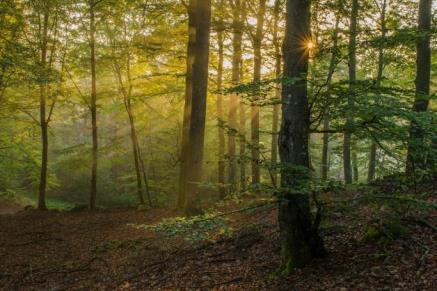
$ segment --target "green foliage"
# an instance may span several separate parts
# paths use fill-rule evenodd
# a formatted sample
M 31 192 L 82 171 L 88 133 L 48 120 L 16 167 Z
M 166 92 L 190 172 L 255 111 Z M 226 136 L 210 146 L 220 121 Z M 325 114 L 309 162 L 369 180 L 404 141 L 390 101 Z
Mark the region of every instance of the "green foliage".
M 154 231 L 165 236 L 174 238 L 181 237 L 186 241 L 190 243 L 196 243 L 202 241 L 213 241 L 221 237 L 231 236 L 232 232 L 232 228 L 228 225 L 228 221 L 225 217 L 221 216 L 216 212 L 210 212 L 201 216 L 185 217 L 180 217 L 168 218 L 154 225 L 130 225 L 136 228 Z

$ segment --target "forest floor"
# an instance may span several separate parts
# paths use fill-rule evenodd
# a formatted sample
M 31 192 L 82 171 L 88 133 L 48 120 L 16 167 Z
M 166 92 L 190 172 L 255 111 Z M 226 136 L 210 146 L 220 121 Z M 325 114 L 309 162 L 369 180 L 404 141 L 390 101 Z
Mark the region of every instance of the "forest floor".
M 168 238 L 147 230 L 135 228 L 132 224 L 156 223 L 167 217 L 176 216 L 173 211 L 166 209 L 155 209 L 147 211 L 128 209 L 70 212 L 48 212 L 24 211 L 14 214 L 0 214 L 0 290 L 7 290 L 172 290 L 177 289 L 222 290 L 434 290 L 437 283 L 437 258 L 436 233 L 429 227 L 406 223 L 407 233 L 388 242 L 362 240 L 364 226 L 371 220 L 368 208 L 364 207 L 350 211 L 334 211 L 322 231 L 329 254 L 326 258 L 315 261 L 305 268 L 296 271 L 286 278 L 277 276 L 275 272 L 279 264 L 278 228 L 276 218 L 277 210 L 273 207 L 246 212 L 236 212 L 228 217 L 235 230 L 232 235 L 212 242 L 189 244 L 182 239 Z M 436 225 L 436 216 L 430 216 L 427 221 Z M 235 205 L 229 208 L 235 209 L 239 206 Z

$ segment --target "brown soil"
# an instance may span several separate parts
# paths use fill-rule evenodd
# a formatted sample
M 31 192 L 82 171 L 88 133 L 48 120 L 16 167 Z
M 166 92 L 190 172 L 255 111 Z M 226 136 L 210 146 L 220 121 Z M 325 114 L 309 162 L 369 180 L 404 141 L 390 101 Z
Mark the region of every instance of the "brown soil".
M 160 208 L 146 212 L 131 210 L 119 210 L 88 212 L 23 212 L 13 215 L 0 215 L 0 290 L 164 290 L 189 289 L 212 290 L 411 290 L 434 290 L 437 276 L 436 235 L 430 228 L 410 225 L 408 235 L 388 244 L 360 242 L 358 229 L 348 228 L 350 218 L 340 215 L 332 221 L 334 226 L 323 231 L 329 256 L 295 272 L 288 279 L 274 275 L 279 263 L 278 233 L 276 223 L 276 210 L 272 209 L 232 215 L 234 227 L 238 229 L 232 237 L 193 246 L 178 240 L 161 237 L 156 234 L 128 226 L 132 223 L 152 223 L 175 214 L 171 211 Z

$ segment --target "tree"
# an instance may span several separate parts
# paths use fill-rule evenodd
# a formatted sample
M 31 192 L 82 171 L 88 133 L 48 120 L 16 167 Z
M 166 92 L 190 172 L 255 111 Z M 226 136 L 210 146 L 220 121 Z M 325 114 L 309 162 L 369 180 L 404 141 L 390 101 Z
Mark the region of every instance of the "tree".
M 344 134 L 343 149 L 343 156 L 344 178 L 346 183 L 348 184 L 352 183 L 353 174 L 352 170 L 352 157 L 351 150 L 352 144 L 353 118 L 354 102 L 355 104 L 354 88 L 356 80 L 356 42 L 358 23 L 358 11 L 359 7 L 358 0 L 352 0 L 352 5 L 350 19 L 348 54 L 349 76 L 349 86 L 350 90 L 347 99 L 347 109 L 345 130 Z
M 260 135 L 259 131 L 260 121 L 260 108 L 258 104 L 257 105 L 259 96 L 251 105 L 251 140 L 252 178 L 252 184 L 256 187 L 258 187 L 260 182 L 260 165 L 259 167 L 260 159 Z M 256 30 L 254 34 L 252 34 L 253 41 L 254 59 L 254 64 L 253 81 L 256 85 L 260 83 L 261 79 L 262 53 L 261 48 L 264 32 L 264 24 L 266 5 L 266 0 L 259 0 L 259 4 L 257 16 L 257 21 Z
M 327 180 L 329 171 L 329 129 L 330 125 L 329 112 L 329 107 L 327 106 L 324 112 L 323 121 L 323 136 L 322 155 L 321 174 L 322 180 Z M 339 56 L 338 45 L 338 39 L 340 19 L 340 14 L 337 10 L 335 25 L 332 40 L 333 41 L 331 57 L 329 63 L 328 74 L 326 82 L 329 91 L 332 80 L 336 65 L 337 65 Z
M 377 143 L 373 139 L 371 146 L 369 158 L 369 164 L 368 175 L 367 179 L 368 183 L 372 182 L 375 178 L 376 167 L 377 153 Z M 376 81 L 376 88 L 380 88 L 383 77 L 384 65 L 384 46 L 382 43 L 378 49 L 378 67 Z M 387 0 L 383 0 L 380 6 L 375 2 L 378 7 L 380 14 L 380 23 L 381 37 L 383 40 L 386 38 L 387 30 L 386 24 L 386 20 Z
M 279 139 L 279 150 L 282 164 L 281 175 L 281 188 L 283 192 L 280 197 L 278 218 L 279 222 L 282 264 L 283 271 L 287 272 L 296 267 L 300 267 L 306 264 L 313 258 L 318 257 L 324 254 L 323 242 L 317 231 L 318 225 L 317 221 L 312 222 L 309 203 L 308 191 L 310 176 L 308 147 L 310 124 L 310 113 L 307 90 L 307 81 L 309 56 L 308 43 L 311 39 L 311 29 L 310 25 L 311 13 L 311 1 L 305 0 L 287 0 L 286 29 L 284 43 L 284 66 L 283 72 L 284 80 L 282 92 L 282 121 Z
M 418 21 L 418 33 L 419 33 L 416 45 L 416 78 L 415 83 L 416 87 L 414 104 L 412 110 L 419 115 L 428 110 L 430 94 L 431 53 L 430 43 L 431 35 L 431 16 L 432 0 L 420 0 L 419 4 Z M 426 168 L 426 151 L 423 147 L 424 132 L 419 122 L 413 121 L 411 122 L 410 133 L 410 138 L 408 146 L 406 171 L 407 175 L 414 174 L 416 169 L 422 169 Z
M 189 152 L 189 131 L 192 106 L 193 83 L 193 66 L 195 57 L 195 53 L 197 29 L 196 23 L 197 19 L 196 11 L 197 4 L 197 0 L 190 0 L 189 3 L 186 7 L 188 14 L 188 38 L 187 53 L 186 66 L 185 89 L 185 97 L 183 121 L 180 161 L 179 184 L 179 192 L 177 202 L 177 208 L 182 209 L 185 204 L 187 184 L 187 179 L 186 175 L 188 170 L 186 169 Z
M 137 132 L 135 124 L 135 119 L 132 106 L 132 94 L 133 86 L 131 72 L 131 56 L 127 39 L 127 35 L 124 35 L 124 42 L 127 47 L 125 54 L 126 84 L 123 79 L 121 68 L 119 63 L 114 52 L 113 55 L 114 69 L 119 85 L 120 91 L 122 95 L 125 108 L 128 115 L 129 122 L 130 128 L 130 132 L 134 162 L 137 184 L 137 193 L 139 202 L 142 206 L 144 203 L 143 189 L 142 182 L 141 170 L 140 151 L 138 141 Z M 151 204 L 150 195 L 148 195 L 149 199 L 149 203 Z M 115 48 L 116 43 L 113 41 L 113 45 Z M 145 178 L 145 184 L 147 181 Z M 148 192 L 148 189 L 145 190 Z M 126 28 L 125 31 L 126 34 Z
M 201 180 L 202 172 L 203 154 L 205 127 L 207 93 L 208 81 L 209 49 L 209 41 L 211 21 L 211 0 L 203 0 L 197 2 L 196 9 L 196 39 L 194 63 L 193 62 L 192 105 L 189 132 L 189 146 L 190 150 L 188 154 L 187 163 L 187 179 L 186 190 L 187 196 L 185 204 L 185 214 L 189 216 L 201 213 L 199 190 L 198 184 Z
M 232 63 L 232 74 L 231 81 L 233 86 L 239 85 L 241 74 L 240 69 L 242 62 L 242 48 L 243 26 L 243 16 L 242 16 L 245 0 L 229 0 L 232 8 L 232 16 L 233 18 L 232 23 L 233 35 L 232 46 L 233 50 Z M 229 107 L 228 122 L 230 129 L 228 135 L 228 154 L 229 161 L 228 182 L 231 186 L 231 191 L 236 190 L 237 186 L 236 175 L 237 177 L 236 142 L 236 138 L 238 131 L 237 115 L 239 103 L 239 98 L 237 94 L 231 94 L 229 101 Z M 241 143 L 245 143 L 244 136 L 245 134 L 242 122 L 240 122 L 240 135 L 243 140 L 240 141 L 240 167 L 241 182 L 245 182 L 245 178 L 244 157 L 241 155 L 244 154 L 244 145 Z M 244 112 L 240 109 L 240 118 Z M 244 122 L 244 118 L 239 120 Z M 244 189 L 244 184 L 240 186 Z
M 48 154 L 48 126 L 46 116 L 46 101 L 47 87 L 46 82 L 42 81 L 42 83 L 40 86 L 40 120 L 41 134 L 42 146 L 41 169 L 39 192 L 38 203 L 38 209 L 42 210 L 46 210 L 46 204 L 45 200 L 47 183 L 47 176 Z M 42 80 L 46 80 L 47 78 L 46 74 L 48 41 L 49 12 L 50 8 L 46 4 L 43 14 L 42 36 L 41 45 L 40 52 L 41 50 L 41 56 L 40 61 L 41 71 L 43 75 L 41 79 Z
M 97 116 L 97 99 L 96 76 L 96 52 L 95 45 L 96 47 L 95 36 L 96 32 L 95 9 L 98 3 L 93 0 L 89 0 L 89 13 L 90 17 L 89 32 L 90 60 L 91 74 L 91 94 L 90 109 L 91 113 L 92 133 L 92 156 L 91 183 L 90 194 L 89 209 L 95 209 L 96 205 L 97 189 L 97 180 L 98 158 L 98 139 Z
M 273 173 L 273 181 L 276 185 L 277 175 L 276 167 L 278 156 L 278 138 L 279 116 L 280 106 L 279 102 L 281 98 L 281 88 L 278 86 L 275 90 L 275 103 L 273 106 L 272 136 L 271 143 L 271 163 L 274 168 Z M 279 80 L 281 77 L 282 71 L 281 67 L 282 63 L 281 44 L 279 33 L 279 25 L 281 9 L 283 1 L 279 0 L 276 0 L 274 6 L 274 13 L 273 42 L 275 50 L 275 77 Z
M 223 76 L 224 54 L 224 30 L 225 28 L 222 14 L 221 14 L 217 24 L 218 59 L 217 78 L 217 110 L 218 130 L 218 134 L 219 148 L 218 155 L 219 159 L 218 164 L 218 173 L 219 195 L 222 200 L 226 196 L 225 181 L 225 164 L 224 160 L 225 156 L 225 146 L 224 123 L 223 96 Z M 220 7 L 224 7 L 224 0 L 220 0 Z

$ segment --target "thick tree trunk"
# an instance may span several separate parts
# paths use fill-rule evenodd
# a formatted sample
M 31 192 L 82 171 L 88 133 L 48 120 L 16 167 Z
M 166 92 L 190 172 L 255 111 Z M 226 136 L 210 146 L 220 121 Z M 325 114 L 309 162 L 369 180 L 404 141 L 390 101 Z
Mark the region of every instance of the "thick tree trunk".
M 352 166 L 352 157 L 351 153 L 353 124 L 353 114 L 355 94 L 354 89 L 355 84 L 356 80 L 356 41 L 358 22 L 358 11 L 359 7 L 358 0 L 352 0 L 352 9 L 350 19 L 349 46 L 348 50 L 349 58 L 349 75 L 350 91 L 347 99 L 348 107 L 348 111 L 346 114 L 346 122 L 344 135 L 343 150 L 344 180 L 346 184 L 351 184 L 353 179 Z
M 276 79 L 281 79 L 281 67 L 282 63 L 281 46 L 279 35 L 279 24 L 281 9 L 281 0 L 276 0 L 274 7 L 274 15 L 273 42 L 275 49 L 275 75 Z M 278 160 L 278 138 L 279 118 L 280 104 L 273 104 L 272 138 L 271 143 L 271 158 L 273 181 L 272 181 L 275 187 L 277 184 L 277 171 L 276 167 Z M 281 89 L 279 84 L 275 90 L 275 97 L 277 101 L 281 99 Z
M 44 14 L 43 27 L 42 32 L 41 55 L 41 61 L 40 59 L 42 74 L 41 82 L 45 82 L 40 85 L 40 117 L 41 139 L 42 144 L 40 178 L 38 201 L 38 210 L 46 210 L 46 194 L 47 180 L 48 158 L 48 124 L 46 116 L 46 104 L 47 84 L 45 84 L 47 78 L 46 73 L 47 54 L 48 36 L 48 28 L 49 14 L 48 9 Z
M 377 153 L 377 146 L 376 141 L 372 140 L 369 157 L 369 165 L 367 181 L 368 183 L 372 182 L 375 178 L 376 169 Z M 381 84 L 383 76 L 384 64 L 384 44 L 381 44 L 378 50 L 378 69 L 376 81 L 376 86 L 379 88 Z M 387 0 L 384 0 L 382 4 L 380 21 L 381 23 L 381 36 L 383 40 L 385 40 L 386 34 L 386 16 Z
M 98 156 L 98 145 L 97 112 L 97 106 L 96 77 L 96 67 L 95 44 L 95 34 L 96 30 L 95 19 L 95 5 L 94 1 L 90 1 L 90 42 L 91 64 L 91 99 L 90 106 L 92 122 L 92 168 L 91 179 L 90 200 L 89 205 L 90 209 L 95 209 L 96 204 L 97 188 L 97 178 Z
M 182 210 L 185 204 L 186 195 L 185 190 L 186 192 L 187 177 L 186 179 L 187 168 L 186 170 L 188 152 L 190 151 L 189 146 L 189 131 L 192 106 L 192 94 L 193 65 L 195 56 L 196 36 L 197 29 L 196 24 L 196 10 L 197 0 L 190 0 L 188 7 L 188 38 L 187 53 L 186 68 L 185 91 L 185 99 L 182 132 L 181 150 L 180 157 L 179 189 L 177 201 L 177 208 Z
M 427 34 L 424 36 L 420 36 L 417 41 L 416 47 L 417 51 L 416 66 L 416 78 L 415 82 L 416 86 L 416 93 L 413 108 L 413 112 L 427 112 L 429 104 L 431 61 L 431 50 L 430 46 L 431 32 L 431 14 L 432 0 L 420 0 L 419 5 L 418 28 L 419 32 Z M 415 174 L 414 173 L 416 169 L 426 169 L 426 150 L 423 145 L 424 132 L 420 125 L 413 120 L 410 129 L 410 138 L 408 148 L 406 170 L 407 175 Z
M 257 97 L 255 101 L 251 105 L 251 147 L 252 145 L 251 154 L 252 176 L 252 185 L 256 188 L 258 188 L 260 183 L 260 150 L 259 146 L 260 138 L 259 128 L 260 120 L 260 108 L 257 103 L 258 99 Z M 256 32 L 253 38 L 254 60 L 254 69 L 253 82 L 256 84 L 261 81 L 261 77 L 262 55 L 261 48 L 263 37 L 263 30 L 265 14 L 266 4 L 266 0 L 259 0 L 259 8 L 257 17 L 257 21 Z
M 225 182 L 225 146 L 224 123 L 223 96 L 222 89 L 223 91 L 223 75 L 224 53 L 224 41 L 223 37 L 224 25 L 223 20 L 224 19 L 220 18 L 217 28 L 218 48 L 218 58 L 217 81 L 217 108 L 218 130 L 218 139 L 219 143 L 218 156 L 219 159 L 218 164 L 218 181 L 219 195 L 220 199 L 224 199 L 226 195 Z M 224 4 L 222 0 L 221 4 Z
M 328 106 L 324 113 L 323 122 L 323 129 L 324 131 L 323 136 L 322 155 L 321 174 L 322 180 L 327 180 L 329 171 L 329 134 L 330 122 L 329 111 Z M 333 36 L 333 41 L 332 52 L 328 72 L 328 76 L 326 82 L 329 91 L 332 79 L 338 60 L 338 37 L 340 18 L 340 13 L 337 13 L 335 26 Z
M 305 192 L 310 178 L 308 144 L 309 139 L 310 115 L 307 92 L 307 83 L 309 52 L 307 49 L 302 49 L 311 38 L 310 17 L 311 0 L 287 0 L 286 32 L 284 43 L 284 67 L 283 74 L 286 79 L 300 78 L 295 83 L 284 82 L 282 92 L 282 122 L 279 140 L 279 150 L 282 164 L 281 177 L 281 184 L 284 191 L 280 197 L 279 208 L 279 219 L 282 265 L 283 271 L 287 273 L 293 268 L 304 266 L 313 258 L 323 255 L 324 251 L 322 241 L 317 232 L 317 223 L 312 222 L 309 203 L 309 196 Z
M 190 118 L 189 139 L 189 145 L 190 151 L 188 152 L 187 165 L 187 194 L 185 206 L 185 214 L 190 216 L 201 213 L 201 208 L 198 184 L 201 180 L 202 172 L 203 154 L 207 96 L 208 76 L 209 54 L 209 41 L 211 21 L 211 0 L 202 0 L 197 3 L 196 11 L 197 17 L 196 23 L 197 31 L 196 36 L 195 59 L 193 65 L 192 113 Z
M 239 98 L 237 94 L 231 94 L 229 101 L 229 109 L 228 122 L 230 129 L 228 136 L 228 151 L 229 165 L 228 182 L 231 188 L 230 192 L 237 190 L 237 170 L 236 147 L 236 138 L 238 129 L 242 130 L 241 123 L 239 127 L 237 120 L 237 115 L 239 104 Z M 233 4 L 233 21 L 232 25 L 233 29 L 233 38 L 232 45 L 233 49 L 232 68 L 232 84 L 235 86 L 240 83 L 240 69 L 242 57 L 242 39 L 243 33 L 242 4 L 242 0 L 235 0 Z M 240 147 L 240 162 L 244 163 L 241 151 L 243 149 Z M 243 138 L 245 132 L 240 132 L 240 136 Z M 239 174 L 244 174 L 244 170 Z M 241 111 L 240 115 L 244 113 Z M 240 145 L 242 144 L 240 139 Z

